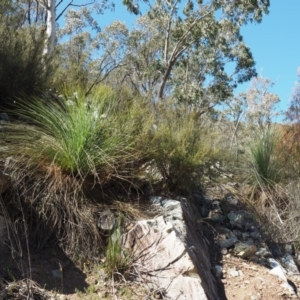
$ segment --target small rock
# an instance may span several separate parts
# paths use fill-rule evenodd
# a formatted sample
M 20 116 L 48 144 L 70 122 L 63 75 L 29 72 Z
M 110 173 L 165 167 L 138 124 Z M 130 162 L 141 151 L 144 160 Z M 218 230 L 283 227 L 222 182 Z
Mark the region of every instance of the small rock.
M 282 267 L 281 266 L 277 266 L 273 268 L 269 271 L 270 274 L 278 277 L 284 281 L 287 281 L 287 279 L 284 273 L 284 271 Z
M 107 209 L 102 212 L 99 213 L 98 226 L 101 230 L 107 231 L 111 231 L 112 230 L 114 226 L 116 221 L 115 217 L 113 213 L 110 209 Z
M 284 246 L 283 244 L 283 248 L 285 252 L 291 255 L 293 255 L 294 251 L 293 246 L 289 244 L 285 244 Z
M 256 256 L 266 258 L 271 258 L 272 256 L 271 252 L 269 251 L 265 248 L 259 248 L 257 252 L 255 254 Z
M 9 122 L 10 120 L 8 115 L 6 114 L 8 113 L 0 113 L 0 124 L 3 123 L 3 124 Z
M 261 235 L 260 235 L 259 231 L 255 230 L 250 233 L 250 237 L 251 237 L 256 240 L 260 240 L 261 239 Z
M 213 222 L 217 223 L 221 223 L 223 222 L 225 218 L 221 211 L 215 210 L 214 211 L 210 211 L 208 215 L 208 218 L 212 220 Z
M 259 294 L 255 294 L 257 295 L 252 295 L 250 299 L 253 300 L 260 300 L 261 299 L 261 295 Z
M 228 272 L 231 277 L 238 277 L 243 275 L 244 274 L 240 271 L 235 269 L 230 269 L 229 272 Z
M 297 266 L 292 256 L 288 253 L 286 253 L 281 259 L 281 261 L 284 267 L 288 272 L 288 273 L 292 275 L 292 274 L 299 273 L 298 267 Z
M 252 226 L 253 220 L 253 216 L 249 213 L 243 210 L 238 210 L 240 211 L 231 212 L 228 214 L 228 218 L 232 227 L 243 229 L 246 227 Z
M 238 256 L 245 259 L 254 256 L 257 250 L 257 247 L 254 245 L 250 245 L 246 243 L 242 243 L 240 242 L 235 244 L 234 253 Z
M 222 276 L 222 269 L 223 271 L 222 267 L 223 266 L 217 265 L 214 267 L 216 277 L 219 278 Z
M 239 202 L 239 200 L 232 195 L 228 195 L 230 196 L 226 197 L 226 199 L 225 199 L 228 204 L 235 206 L 237 206 Z
M 282 267 L 278 261 L 277 261 L 273 258 L 269 258 L 268 261 L 270 268 L 272 268 L 272 269 L 276 267 L 281 267 L 282 269 Z
M 221 250 L 221 254 L 224 255 L 225 255 L 229 252 L 228 251 L 226 248 L 222 248 Z
M 250 235 L 250 233 L 248 232 L 242 232 L 242 235 L 241 236 L 243 241 L 245 241 L 249 239 Z
M 220 239 L 219 244 L 221 248 L 228 248 L 234 245 L 238 240 L 238 239 L 234 237 L 232 238 L 221 240 Z

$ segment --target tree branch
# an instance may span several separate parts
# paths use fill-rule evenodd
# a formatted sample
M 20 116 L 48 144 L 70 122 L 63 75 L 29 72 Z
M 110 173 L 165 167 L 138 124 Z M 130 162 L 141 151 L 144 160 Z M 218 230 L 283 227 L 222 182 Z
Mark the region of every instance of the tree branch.
M 177 0 L 174 4 L 171 10 L 171 12 L 167 27 L 165 42 L 164 53 L 164 60 L 167 65 L 167 57 L 169 45 L 170 36 L 170 32 L 172 23 L 173 16 L 177 3 L 178 5 L 179 0 Z

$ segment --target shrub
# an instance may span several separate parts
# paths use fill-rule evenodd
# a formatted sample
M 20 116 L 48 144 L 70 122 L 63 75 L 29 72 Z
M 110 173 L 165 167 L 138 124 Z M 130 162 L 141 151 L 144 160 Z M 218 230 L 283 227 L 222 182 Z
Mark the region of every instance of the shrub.
M 195 118 L 194 112 L 188 112 L 182 107 L 173 106 L 170 102 L 163 107 L 157 108 L 151 119 L 148 115 L 148 122 L 147 131 L 141 139 L 148 150 L 147 154 L 150 162 L 152 163 L 152 169 L 157 169 L 165 185 L 164 187 L 172 191 L 176 190 L 182 192 L 189 190 L 191 183 L 195 183 L 201 179 L 203 174 L 203 170 L 208 163 L 216 159 L 218 151 L 213 142 L 213 131 L 208 129 L 201 123 L 203 119 Z
M 15 96 L 19 96 L 23 94 L 31 95 L 39 92 L 45 88 L 50 70 L 48 67 L 49 63 L 45 58 L 44 61 L 42 56 L 44 45 L 44 35 L 41 30 L 34 27 L 22 28 L 16 28 L 11 24 L 6 22 L 5 18 L 1 18 L 0 25 L 0 106 L 3 105 L 7 106 Z
M 281 173 L 281 169 L 278 157 L 275 154 L 276 146 L 276 142 L 278 139 L 274 130 L 270 129 L 263 133 L 262 135 L 258 134 L 252 139 L 250 143 L 249 150 L 250 169 L 252 181 L 257 184 L 263 186 L 269 186 L 279 181 Z

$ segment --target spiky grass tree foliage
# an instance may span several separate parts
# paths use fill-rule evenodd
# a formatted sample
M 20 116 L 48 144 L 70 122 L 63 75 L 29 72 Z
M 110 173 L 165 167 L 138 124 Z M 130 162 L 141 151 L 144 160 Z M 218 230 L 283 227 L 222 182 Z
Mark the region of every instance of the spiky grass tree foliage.
M 51 238 L 55 237 L 65 250 L 75 253 L 95 254 L 102 242 L 97 225 L 96 215 L 102 200 L 103 191 L 101 187 L 106 186 L 113 181 L 126 183 L 130 181 L 134 167 L 139 164 L 140 158 L 138 151 L 134 148 L 135 136 L 139 121 L 131 112 L 132 106 L 130 99 L 124 99 L 108 88 L 101 87 L 91 98 L 85 98 L 80 92 L 65 99 L 60 97 L 45 97 L 41 99 L 34 98 L 17 100 L 13 111 L 21 121 L 3 125 L 1 140 L 5 140 L 5 147 L 0 149 L 2 156 L 10 156 L 6 171 L 12 175 L 14 183 L 13 189 L 9 199 L 15 207 L 25 209 L 31 229 L 31 235 L 35 237 L 37 246 L 43 245 Z M 87 196 L 86 188 L 91 189 L 95 186 L 99 186 L 98 193 L 92 202 Z
M 280 178 L 281 169 L 278 157 L 275 156 L 276 147 L 277 147 L 276 141 L 278 140 L 275 131 L 270 129 L 265 132 L 254 137 L 249 148 L 250 170 L 252 179 L 254 183 L 263 187 L 269 186 L 273 184 L 278 182 Z

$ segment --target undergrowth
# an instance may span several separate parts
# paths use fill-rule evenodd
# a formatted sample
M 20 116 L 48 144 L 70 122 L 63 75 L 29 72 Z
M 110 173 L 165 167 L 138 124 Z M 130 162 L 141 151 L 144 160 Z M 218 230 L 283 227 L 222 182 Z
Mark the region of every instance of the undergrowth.
M 203 129 L 200 121 L 193 114 L 173 105 L 156 107 L 126 90 L 120 91 L 104 86 L 99 86 L 88 96 L 81 90 L 64 89 L 61 94 L 48 92 L 41 98 L 26 97 L 16 100 L 14 108 L 10 112 L 15 121 L 3 124 L 1 133 L 5 146 L 0 149 L 0 157 L 5 162 L 5 172 L 12 176 L 13 186 L 7 199 L 10 211 L 17 221 L 20 202 L 25 211 L 30 230 L 30 236 L 35 242 L 36 247 L 41 247 L 51 240 L 55 240 L 68 252 L 74 255 L 82 253 L 93 256 L 103 248 L 103 237 L 96 225 L 98 213 L 108 205 L 112 206 L 120 200 L 131 204 L 122 208 L 125 215 L 136 216 L 132 205 L 145 195 L 142 184 L 154 185 L 167 191 L 189 191 L 192 182 L 201 180 L 205 164 L 215 158 L 217 151 L 212 142 L 212 135 Z M 114 251 L 118 245 L 109 244 Z

